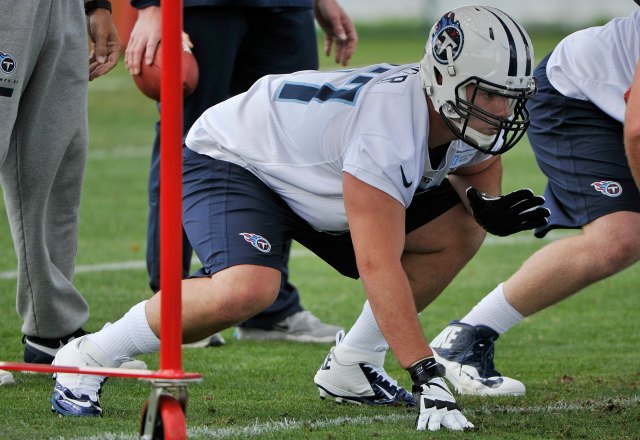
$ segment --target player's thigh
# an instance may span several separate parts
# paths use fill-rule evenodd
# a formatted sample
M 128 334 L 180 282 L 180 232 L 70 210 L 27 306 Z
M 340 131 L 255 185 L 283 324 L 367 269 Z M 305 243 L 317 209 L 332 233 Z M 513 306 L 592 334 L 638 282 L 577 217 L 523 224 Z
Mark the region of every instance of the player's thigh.
M 285 251 L 290 235 L 285 217 L 289 215 L 290 209 L 278 196 L 251 173 L 237 165 L 198 154 L 184 147 L 183 162 L 183 225 L 188 238 L 203 266 L 197 276 L 210 275 L 232 266 L 241 265 L 253 265 L 269 267 L 282 271 L 285 266 Z
M 467 211 L 456 192 L 446 179 L 440 186 L 415 195 L 406 213 L 406 226 L 407 234 L 405 246 L 405 250 L 413 252 L 436 252 L 448 249 L 454 249 L 463 250 L 468 248 L 473 253 L 481 243 L 484 236 L 484 232 Z

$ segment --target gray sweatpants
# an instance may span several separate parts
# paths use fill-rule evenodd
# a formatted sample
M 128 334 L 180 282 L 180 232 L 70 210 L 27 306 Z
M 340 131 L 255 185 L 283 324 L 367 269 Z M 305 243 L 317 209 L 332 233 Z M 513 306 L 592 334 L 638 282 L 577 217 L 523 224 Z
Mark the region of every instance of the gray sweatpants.
M 0 182 L 2 186 L 18 263 L 17 310 L 23 321 L 22 332 L 27 335 L 51 338 L 64 336 L 80 328 L 88 318 L 88 305 L 73 285 L 73 278 L 77 245 L 78 219 L 81 190 L 88 146 L 87 123 L 88 48 L 85 19 L 82 0 L 48 0 L 28 1 L 0 0 Z

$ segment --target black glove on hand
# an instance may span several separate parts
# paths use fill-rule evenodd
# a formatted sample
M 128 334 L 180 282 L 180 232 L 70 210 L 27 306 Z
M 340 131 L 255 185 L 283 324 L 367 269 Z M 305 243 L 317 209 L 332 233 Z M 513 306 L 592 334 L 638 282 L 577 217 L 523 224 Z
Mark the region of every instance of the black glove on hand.
M 466 192 L 474 217 L 479 224 L 489 233 L 499 236 L 507 236 L 517 232 L 536 228 L 547 224 L 547 218 L 550 214 L 549 210 L 540 206 L 544 203 L 544 198 L 540 196 L 535 196 L 530 189 L 520 189 L 505 195 L 493 198 L 486 197 L 473 187 L 469 187 Z
M 416 430 L 423 430 L 428 429 L 432 431 L 438 430 L 442 427 L 452 430 L 462 430 L 475 427 L 459 410 L 454 398 L 443 379 L 445 372 L 444 367 L 435 361 L 434 357 L 429 357 L 417 362 L 407 369 L 410 374 L 414 384 L 412 390 L 418 409 L 418 416 L 416 420 Z

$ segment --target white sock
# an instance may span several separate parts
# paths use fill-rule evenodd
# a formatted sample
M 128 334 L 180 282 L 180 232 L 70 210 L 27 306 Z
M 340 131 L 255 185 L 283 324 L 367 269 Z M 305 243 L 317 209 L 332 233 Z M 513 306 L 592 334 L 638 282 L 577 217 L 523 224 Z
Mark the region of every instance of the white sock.
M 112 324 L 108 325 L 98 332 L 87 336 L 93 343 L 99 347 L 109 356 L 117 362 L 122 363 L 140 354 L 157 352 L 160 347 L 160 340 L 152 331 L 148 323 L 145 311 L 146 300 L 132 307 L 123 317 Z
M 508 303 L 504 295 L 503 288 L 503 283 L 501 283 L 491 292 L 482 299 L 461 321 L 462 322 L 471 325 L 484 325 L 491 328 L 501 335 L 518 323 L 524 318 L 519 312 Z
M 353 326 L 345 336 L 342 343 L 350 347 L 368 351 L 382 352 L 388 350 L 388 345 L 378 326 L 368 301 L 366 301 L 361 314 L 358 318 Z

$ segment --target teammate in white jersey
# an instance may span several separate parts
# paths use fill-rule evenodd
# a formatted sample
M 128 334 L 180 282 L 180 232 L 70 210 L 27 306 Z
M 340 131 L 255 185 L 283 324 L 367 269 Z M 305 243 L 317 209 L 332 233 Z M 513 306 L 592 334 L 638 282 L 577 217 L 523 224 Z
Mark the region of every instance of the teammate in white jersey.
M 183 158 L 183 224 L 190 241 L 204 267 L 182 286 L 183 335 L 186 342 L 195 341 L 236 324 L 261 311 L 277 297 L 284 262 L 283 250 L 287 241 L 295 238 L 347 277 L 360 277 L 380 329 L 375 328 L 383 342 L 385 336 L 401 365 L 409 371 L 419 403 L 418 429 L 463 429 L 472 425 L 459 411 L 424 336 L 417 315 L 473 256 L 485 235 L 481 225 L 500 236 L 545 224 L 547 214 L 540 199 L 526 189 L 500 198 L 500 154 L 515 145 L 529 124 L 525 103 L 535 92 L 532 45 L 526 33 L 512 18 L 495 8 L 465 7 L 448 12 L 432 28 L 421 65 L 379 65 L 333 73 L 307 72 L 264 77 L 246 92 L 208 109 L 189 131 Z M 127 357 L 158 350 L 160 299 L 156 296 L 137 305 L 113 325 L 62 348 L 54 364 L 114 366 Z M 102 377 L 58 373 L 52 403 L 55 410 L 64 415 L 100 415 L 98 396 Z M 469 193 L 470 209 L 464 207 Z
M 539 93 L 528 104 L 532 122 L 528 135 L 539 166 L 548 179 L 545 205 L 551 212 L 548 225 L 535 231 L 540 238 L 553 228 L 580 228 L 582 233 L 555 241 L 539 249 L 508 279 L 487 295 L 462 320 L 453 322 L 431 342 L 438 359 L 447 367 L 447 377 L 460 393 L 486 395 L 523 395 L 526 387 L 519 381 L 501 375 L 494 367 L 494 341 L 523 318 L 559 302 L 593 283 L 618 273 L 640 260 L 640 195 L 632 175 L 640 176 L 638 137 L 638 85 L 634 85 L 635 109 L 624 102 L 634 76 L 639 76 L 640 46 L 640 10 L 626 17 L 614 19 L 603 26 L 589 28 L 568 35 L 536 69 L 535 75 L 539 82 Z M 626 158 L 623 132 L 626 132 L 630 161 Z

